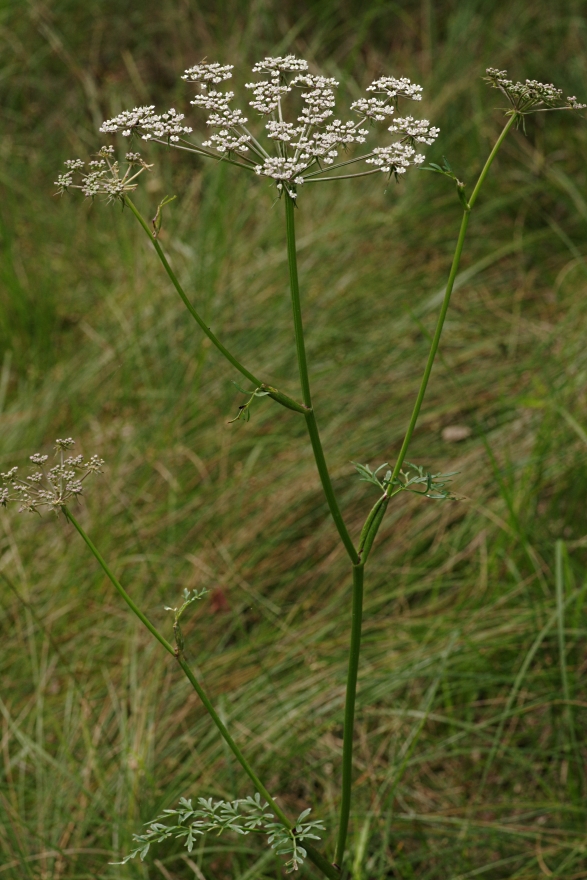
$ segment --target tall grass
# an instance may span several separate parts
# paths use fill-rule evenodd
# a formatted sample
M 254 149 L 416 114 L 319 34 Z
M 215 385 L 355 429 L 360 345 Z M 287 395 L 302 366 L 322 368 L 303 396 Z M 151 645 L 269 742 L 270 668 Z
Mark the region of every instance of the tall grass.
M 585 2 L 568 2 L 562 12 L 542 3 L 310 3 L 159 4 L 5 3 L 2 12 L 1 258 L 0 324 L 2 469 L 66 432 L 108 461 L 108 477 L 79 512 L 123 581 L 162 627 L 164 610 L 184 587 L 209 586 L 211 597 L 186 626 L 188 655 L 273 793 L 291 810 L 311 804 L 330 830 L 336 826 L 342 714 L 350 588 L 303 432 L 280 429 L 294 415 L 260 402 L 249 425 L 226 425 L 241 400 L 229 380 L 237 378 L 199 336 L 128 217 L 104 206 L 52 201 L 52 181 L 63 158 L 99 147 L 96 122 L 131 103 L 180 101 L 179 72 L 202 57 L 249 62 L 277 48 L 312 57 L 358 92 L 375 72 L 403 73 L 426 85 L 426 115 L 443 129 L 433 161 L 445 154 L 464 179 L 471 180 L 497 128 L 495 93 L 485 92 L 479 78 L 488 63 L 547 81 L 585 98 Z M 586 397 L 585 124 L 554 116 L 511 139 L 479 204 L 413 452 L 414 459 L 460 473 L 458 488 L 469 500 L 441 507 L 403 500 L 386 519 L 371 564 L 358 701 L 357 786 L 351 833 L 356 880 L 463 878 L 585 878 L 585 701 L 580 682 L 586 660 Z M 111 866 L 140 824 L 183 794 L 240 795 L 237 769 L 193 696 L 114 600 L 103 578 L 64 525 L 0 517 L 1 662 L 0 878 L 270 878 L 281 870 L 273 857 L 252 847 L 209 837 L 189 859 L 170 845 L 143 865 Z M 307 193 L 298 216 L 300 280 L 312 321 L 308 340 L 317 407 L 339 495 L 357 534 L 370 502 L 353 475 L 350 459 L 379 463 L 394 455 L 409 415 L 457 229 L 459 205 L 434 176 L 421 174 L 397 188 L 363 183 Z M 268 192 L 222 168 L 190 167 L 154 154 L 157 170 L 145 213 L 167 192 L 181 195 L 166 219 L 164 246 L 211 324 L 246 362 L 253 351 L 267 379 L 293 393 L 296 373 L 281 222 Z M 467 425 L 472 435 L 457 446 L 443 439 L 444 427 Z

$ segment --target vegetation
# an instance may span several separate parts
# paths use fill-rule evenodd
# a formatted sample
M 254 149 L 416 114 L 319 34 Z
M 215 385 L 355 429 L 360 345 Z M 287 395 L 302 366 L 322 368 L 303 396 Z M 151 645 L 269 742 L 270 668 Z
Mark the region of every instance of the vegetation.
M 147 3 L 136 9 L 55 1 L 51 7 L 6 2 L 2 10 L 3 63 L 1 337 L 2 469 L 75 429 L 82 450 L 107 459 L 108 479 L 96 482 L 79 515 L 120 577 L 161 628 L 172 628 L 165 610 L 186 590 L 210 590 L 182 625 L 186 656 L 201 673 L 214 702 L 281 803 L 294 816 L 308 805 L 333 835 L 336 825 L 350 584 L 303 432 L 291 414 L 259 399 L 247 424 L 229 424 L 243 398 L 231 384 L 234 373 L 199 336 L 131 218 L 99 204 L 63 204 L 50 198 L 62 159 L 99 148 L 98 124 L 132 103 L 179 102 L 178 73 L 202 57 L 251 61 L 268 52 L 296 51 L 356 90 L 382 71 L 404 73 L 426 86 L 424 111 L 442 130 L 431 160 L 447 157 L 461 180 L 472 182 L 500 127 L 496 97 L 480 80 L 487 64 L 553 83 L 584 99 L 586 3 L 568 3 L 564 15 L 539 5 L 463 3 L 335 4 L 235 4 L 218 15 L 216 4 Z M 437 362 L 409 456 L 439 472 L 460 471 L 452 485 L 467 500 L 431 506 L 404 493 L 380 530 L 365 599 L 364 652 L 359 674 L 355 796 L 351 838 L 353 878 L 585 877 L 585 705 L 579 683 L 585 663 L 585 388 L 585 123 L 562 114 L 532 122 L 508 141 L 480 198 Z M 108 865 L 129 849 L 136 828 L 185 796 L 243 798 L 237 768 L 195 697 L 117 603 L 103 577 L 64 523 L 3 517 L 0 554 L 3 648 L 0 874 L 9 877 L 268 878 L 278 876 L 280 861 L 248 837 L 232 841 L 207 834 L 188 857 L 179 845 L 167 842 L 143 864 Z M 460 205 L 440 176 L 416 173 L 398 187 L 351 182 L 306 194 L 297 218 L 300 281 L 312 320 L 308 341 L 317 408 L 330 428 L 323 438 L 343 507 L 357 536 L 370 503 L 349 459 L 378 464 L 400 444 L 427 350 L 459 223 Z M 187 289 L 195 290 L 207 319 L 245 363 L 260 360 L 268 380 L 294 394 L 296 371 L 282 230 L 270 192 L 227 169 L 159 161 L 140 208 L 150 217 L 165 194 L 184 194 L 167 209 L 160 237 Z

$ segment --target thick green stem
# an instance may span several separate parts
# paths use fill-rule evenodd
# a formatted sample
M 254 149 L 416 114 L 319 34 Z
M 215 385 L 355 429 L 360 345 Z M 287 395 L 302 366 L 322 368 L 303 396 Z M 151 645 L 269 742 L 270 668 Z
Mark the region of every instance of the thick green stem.
M 353 586 L 351 632 L 345 708 L 343 739 L 342 784 L 339 826 L 335 862 L 342 867 L 345 850 L 350 811 L 352 784 L 352 767 L 354 722 L 357 682 L 361 640 L 363 593 L 364 564 L 353 565 Z
M 287 242 L 291 294 L 297 357 L 303 401 L 308 410 L 305 414 L 306 423 L 319 475 L 328 505 L 340 537 L 351 560 L 356 565 L 360 560 L 350 536 L 338 505 L 327 466 L 312 405 L 309 377 L 305 347 L 297 267 L 294 210 L 294 200 L 285 192 L 284 196 L 285 202 Z
M 273 387 L 267 385 L 244 367 L 240 362 L 220 341 L 206 324 L 190 301 L 170 265 L 157 239 L 153 236 L 153 232 L 148 223 L 138 210 L 129 197 L 125 196 L 124 202 L 130 209 L 149 238 L 167 274 L 187 309 L 208 338 L 223 355 L 240 373 L 257 387 L 268 391 L 272 399 L 289 409 L 305 414 L 306 408 Z

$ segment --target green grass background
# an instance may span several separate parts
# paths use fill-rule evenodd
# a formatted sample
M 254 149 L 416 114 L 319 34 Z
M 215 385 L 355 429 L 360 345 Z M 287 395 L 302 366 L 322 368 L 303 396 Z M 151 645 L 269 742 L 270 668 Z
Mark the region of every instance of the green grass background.
M 354 97 L 381 72 L 408 76 L 426 87 L 421 112 L 442 129 L 429 160 L 447 156 L 461 179 L 473 182 L 499 130 L 501 98 L 480 81 L 486 66 L 507 67 L 514 78 L 538 78 L 587 99 L 587 3 L 514 0 L 424 2 L 116 0 L 3 0 L 0 4 L 0 461 L 3 471 L 62 436 L 75 436 L 80 451 L 107 459 L 107 473 L 92 485 L 78 515 L 130 592 L 159 626 L 171 630 L 163 605 L 175 603 L 184 586 L 211 589 L 186 626 L 188 655 L 247 756 L 288 812 L 311 806 L 328 828 L 323 846 L 332 853 L 336 823 L 350 592 L 346 558 L 328 516 L 302 423 L 295 414 L 260 400 L 249 424 L 226 425 L 243 399 L 231 383 L 238 376 L 204 340 L 174 293 L 134 218 L 114 206 L 52 197 L 63 160 L 88 155 L 102 144 L 100 121 L 135 104 L 189 107 L 190 90 L 179 75 L 202 58 L 234 63 L 239 88 L 255 59 L 292 51 L 341 81 L 340 94 Z M 349 865 L 356 880 L 587 877 L 585 756 L 587 400 L 586 114 L 538 114 L 503 147 L 472 219 L 463 265 L 410 458 L 439 470 L 459 470 L 455 488 L 468 500 L 444 505 L 400 497 L 389 511 L 368 567 L 356 738 L 356 785 L 351 822 Z M 181 796 L 241 796 L 250 790 L 179 671 L 121 605 L 72 529 L 49 515 L 37 520 L 9 510 L 0 515 L 0 879 L 146 878 L 254 880 L 282 876 L 278 860 L 250 839 L 206 838 L 190 857 L 173 843 L 156 849 L 144 864 L 108 865 L 127 850 L 133 831 Z M 307 189 L 297 211 L 300 271 L 317 414 L 337 491 L 355 536 L 374 498 L 349 463 L 393 460 L 409 415 L 457 234 L 460 208 L 452 189 L 439 177 L 414 172 L 388 190 L 378 178 Z M 156 166 L 138 201 L 149 217 L 165 193 L 179 195 L 166 214 L 162 243 L 194 300 L 222 340 L 267 380 L 297 396 L 282 212 L 269 186 L 231 169 L 152 149 Z M 442 440 L 443 427 L 468 425 L 472 436 L 458 445 Z

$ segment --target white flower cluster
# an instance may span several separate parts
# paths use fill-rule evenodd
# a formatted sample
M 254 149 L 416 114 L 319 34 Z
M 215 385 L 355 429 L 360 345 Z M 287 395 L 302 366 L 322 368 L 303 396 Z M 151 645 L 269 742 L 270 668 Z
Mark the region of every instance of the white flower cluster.
M 487 68 L 485 80 L 493 87 L 499 89 L 507 98 L 513 108 L 520 114 L 528 113 L 540 109 L 585 109 L 587 105 L 579 103 L 574 95 L 563 99 L 563 91 L 550 84 L 527 79 L 524 83 L 519 82 L 515 83 L 507 77 L 507 71 L 494 68 Z
M 181 79 L 202 84 L 207 84 L 211 82 L 217 84 L 223 81 L 230 79 L 232 76 L 233 65 L 225 65 L 223 66 L 218 63 L 201 63 L 190 68 L 185 71 Z
M 176 112 L 172 107 L 169 111 L 160 115 L 155 114 L 155 109 L 154 105 L 135 107 L 132 111 L 124 111 L 117 116 L 104 122 L 100 128 L 100 133 L 112 133 L 121 132 L 123 136 L 128 137 L 135 133 L 140 133 L 142 139 L 147 140 L 153 139 L 161 141 L 170 141 L 175 143 L 179 141 L 181 137 L 192 132 L 192 128 L 180 125 L 185 116 Z
M 433 144 L 439 133 L 439 129 L 430 125 L 429 121 L 424 119 L 417 120 L 410 116 L 402 118 L 398 116 L 387 130 L 393 133 L 400 133 L 405 135 L 412 144 L 417 143 Z
M 253 100 L 249 102 L 251 106 L 264 116 L 276 111 L 280 104 L 281 98 L 291 91 L 290 87 L 280 83 L 280 79 L 279 74 L 270 80 L 250 83 L 246 83 L 245 87 L 252 90 L 253 96 Z
M 302 92 L 302 97 L 304 104 L 301 115 L 298 119 L 303 125 L 312 126 L 322 126 L 333 114 L 333 109 L 335 105 L 335 97 L 333 89 L 339 85 L 335 79 L 308 74 L 297 76 L 292 82 L 293 85 L 309 88 L 309 92 Z
M 417 165 L 422 163 L 425 157 L 421 154 L 416 154 L 415 149 L 409 145 L 397 142 L 388 146 L 380 148 L 374 148 L 372 157 L 365 159 L 366 163 L 375 165 L 384 173 L 397 175 L 405 173 L 410 165 Z
M 366 90 L 386 95 L 387 98 L 396 100 L 401 97 L 421 102 L 423 90 L 421 86 L 414 84 L 407 78 L 397 79 L 393 77 L 384 76 L 374 81 Z
M 228 129 L 223 129 L 217 134 L 211 135 L 210 139 L 202 143 L 203 147 L 214 147 L 219 153 L 230 152 L 238 153 L 249 150 L 248 144 L 251 140 L 251 136 L 247 134 L 239 136 L 234 134 Z
M 351 110 L 353 110 L 365 119 L 370 119 L 374 121 L 385 121 L 386 117 L 394 113 L 394 107 L 388 104 L 383 100 L 375 98 L 364 98 L 356 101 L 351 104 Z
M 201 94 L 196 96 L 190 103 L 201 108 L 213 111 L 207 120 L 207 125 L 214 127 L 235 128 L 238 126 L 244 126 L 248 121 L 240 109 L 234 109 L 230 107 L 230 102 L 234 96 L 233 92 L 222 93 L 215 90 L 209 91 L 205 88 Z
M 358 129 L 355 123 L 351 122 L 345 123 L 339 120 L 334 120 L 323 129 L 323 131 L 313 132 L 309 137 L 303 133 L 295 146 L 300 152 L 300 157 L 306 159 L 321 159 L 324 164 L 332 164 L 338 155 L 338 147 L 356 143 L 364 143 L 369 132 L 365 129 Z
M 352 175 L 341 174 L 337 177 L 358 176 L 377 172 L 402 174 L 410 164 L 419 164 L 423 158 L 412 149 L 418 144 L 432 144 L 439 133 L 427 120 L 395 117 L 399 98 L 421 101 L 422 88 L 406 78 L 379 77 L 366 90 L 377 94 L 354 101 L 350 108 L 358 119 L 345 121 L 334 117 L 336 79 L 308 72 L 308 62 L 291 55 L 266 59 L 254 64 L 253 71 L 260 78 L 245 85 L 251 92 L 250 106 L 264 117 L 265 141 L 249 132 L 247 115 L 233 106 L 234 92 L 219 89 L 218 85 L 232 78 L 233 65 L 202 62 L 186 70 L 182 78 L 200 87 L 190 104 L 208 112 L 207 125 L 216 131 L 199 144 L 189 138 L 193 128 L 184 125 L 184 116 L 173 109 L 158 115 L 153 105 L 137 107 L 104 122 L 100 130 L 109 133 L 119 132 L 127 138 L 137 134 L 143 139 L 180 147 L 202 156 L 221 158 L 278 182 L 295 199 L 295 188 L 305 182 L 338 179 L 332 172 L 343 165 L 364 162 L 373 166 Z M 81 173 L 81 184 L 76 185 L 86 196 L 105 195 L 110 199 L 124 199 L 124 193 L 136 188 L 136 176 L 147 167 L 138 154 L 127 154 L 127 159 L 140 167 L 137 173 L 121 175 L 113 147 L 101 149 L 97 160 L 90 162 L 88 169 L 79 159 L 66 163 L 66 172 L 57 179 L 60 193 L 74 186 L 74 173 Z M 360 152 L 336 164 L 340 153 L 364 145 L 370 132 L 363 124 L 383 122 L 391 118 L 392 124 L 387 131 L 394 136 L 394 144 Z M 295 121 L 284 119 L 285 99 L 298 103 Z
M 301 175 L 307 166 L 306 161 L 297 162 L 293 159 L 289 159 L 278 157 L 267 157 L 262 165 L 256 165 L 255 170 L 258 175 L 263 175 L 281 181 L 293 181 L 302 184 L 304 179 Z
M 0 490 L 0 505 L 6 507 L 9 502 L 16 501 L 20 503 L 19 511 L 38 512 L 39 507 L 47 507 L 55 511 L 63 509 L 68 501 L 81 495 L 83 490 L 82 482 L 92 473 L 101 473 L 104 461 L 95 455 L 85 462 L 82 455 L 64 457 L 64 453 L 73 446 L 75 442 L 70 438 L 56 440 L 56 451 L 60 457 L 60 463 L 49 469 L 44 468 L 49 456 L 36 453 L 30 456 L 31 463 L 38 468 L 28 476 L 22 479 L 18 477 L 18 467 L 14 467 L 5 473 L 0 473 L 0 479 L 4 485 Z
M 308 68 L 308 63 L 302 59 L 298 59 L 292 54 L 282 57 L 274 57 L 276 58 L 267 57 L 262 61 L 255 64 L 252 69 L 252 73 L 260 73 L 264 72 L 277 73 L 297 72 L 306 71 Z
M 295 126 L 291 123 L 281 121 L 269 120 L 266 125 L 267 137 L 284 142 L 291 142 L 293 138 L 302 133 L 302 129 Z
M 148 170 L 153 166 L 148 166 L 137 152 L 126 152 L 126 169 L 122 175 L 119 162 L 114 160 L 114 146 L 103 146 L 97 155 L 98 158 L 90 161 L 86 172 L 86 164 L 80 159 L 68 160 L 64 163 L 67 169 L 65 173 L 59 175 L 55 183 L 58 187 L 58 194 L 62 195 L 69 189 L 79 189 L 85 197 L 92 198 L 101 195 L 105 196 L 107 201 L 123 200 L 125 194 L 134 191 L 137 186 L 137 179 L 143 171 Z M 78 183 L 73 182 L 77 179 Z

